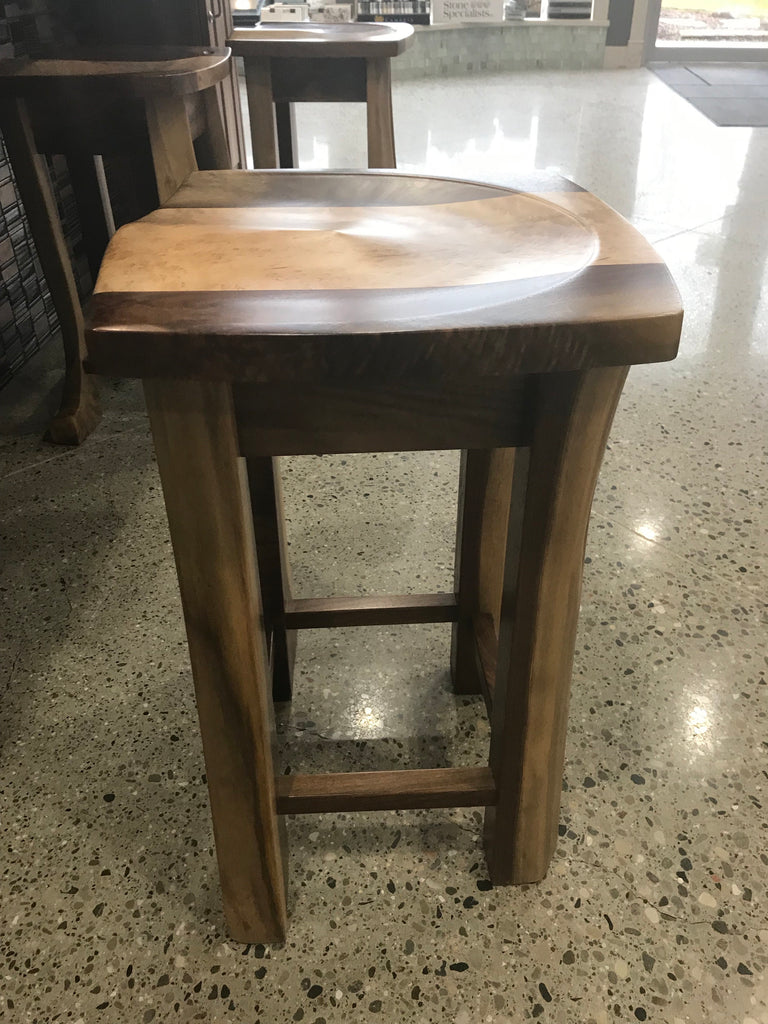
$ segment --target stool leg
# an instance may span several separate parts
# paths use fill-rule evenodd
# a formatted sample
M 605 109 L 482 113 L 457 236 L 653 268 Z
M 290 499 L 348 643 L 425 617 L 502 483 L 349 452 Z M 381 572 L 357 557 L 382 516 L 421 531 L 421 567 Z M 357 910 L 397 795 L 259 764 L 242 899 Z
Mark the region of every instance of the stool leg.
M 295 111 L 294 104 L 289 102 L 276 102 L 275 107 L 275 114 L 279 168 L 298 168 L 298 158 Z
M 65 155 L 82 234 L 83 245 L 87 256 L 91 279 L 95 283 L 107 245 L 114 230 L 114 225 L 110 227 L 104 205 L 96 165 L 96 157 L 90 153 L 75 150 Z
M 270 640 L 270 659 L 272 671 L 272 699 L 277 702 L 290 700 L 292 696 L 292 673 L 295 656 L 297 634 L 295 630 L 287 631 L 282 624 L 285 603 L 290 597 L 290 576 L 283 527 L 284 517 L 278 461 L 268 456 L 247 459 L 248 478 L 257 554 L 266 633 Z
M 486 810 L 485 840 L 490 878 L 497 884 L 533 882 L 544 878 L 556 845 L 572 663 L 577 624 L 587 530 L 594 489 L 610 427 L 628 368 L 620 367 L 541 377 L 530 449 L 517 449 L 512 507 L 523 507 L 522 516 L 511 515 L 508 534 L 494 700 L 492 709 L 490 762 L 498 790 L 498 805 Z
M 366 71 L 368 158 L 368 168 L 396 168 L 396 163 L 391 88 L 390 58 L 373 58 L 366 61 Z
M 190 174 L 198 170 L 184 96 L 169 95 L 148 97 L 145 102 L 145 113 L 159 202 L 161 206 L 176 192 Z
M 222 100 L 219 95 L 219 90 L 214 85 L 202 93 L 201 100 L 203 107 L 205 128 L 203 138 L 203 148 L 206 154 L 206 158 L 203 162 L 198 164 L 200 170 L 215 169 L 230 169 L 233 163 L 225 130 L 221 104 Z
M 276 809 L 272 745 L 272 716 L 252 527 L 243 462 L 239 459 L 236 429 L 229 384 L 145 380 L 146 396 L 176 562 L 199 713 L 225 913 L 231 937 L 244 942 L 283 941 L 286 927 L 284 845 Z
M 245 58 L 244 63 L 252 147 L 253 168 L 274 168 L 278 167 L 275 116 L 272 89 L 271 61 L 267 58 L 255 60 Z
M 272 672 L 272 696 L 275 701 L 289 701 L 292 696 L 292 674 L 296 645 L 296 631 L 287 632 L 280 623 L 285 601 L 290 597 L 290 584 L 283 532 L 283 513 L 279 474 L 276 461 L 269 458 L 248 459 L 248 476 L 267 634 L 270 638 L 270 657 Z M 271 168 L 280 166 L 297 167 L 295 151 L 295 121 L 292 103 L 273 104 L 272 91 L 271 63 L 268 59 L 254 60 L 245 59 L 245 70 L 254 168 Z
M 505 552 L 515 450 L 510 449 L 462 451 L 461 462 L 455 569 L 455 588 L 459 610 L 459 620 L 454 624 L 452 635 L 451 666 L 454 692 L 461 694 L 476 694 L 483 690 L 476 638 L 476 623 L 479 616 L 488 615 L 493 622 L 493 634 L 498 637 Z

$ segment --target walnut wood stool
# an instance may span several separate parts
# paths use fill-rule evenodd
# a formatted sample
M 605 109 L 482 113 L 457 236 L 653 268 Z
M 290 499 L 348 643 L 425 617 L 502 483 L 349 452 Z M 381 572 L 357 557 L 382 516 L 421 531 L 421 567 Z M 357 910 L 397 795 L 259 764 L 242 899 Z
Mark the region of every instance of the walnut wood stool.
M 497 884 L 531 882 L 543 878 L 556 844 L 570 682 L 589 509 L 608 433 L 629 364 L 674 359 L 682 320 L 679 295 L 664 264 L 638 232 L 596 198 L 563 179 L 546 177 L 524 183 L 523 190 L 391 172 L 196 172 L 163 209 L 121 229 L 109 245 L 90 308 L 87 367 L 97 372 L 143 379 L 173 543 L 199 711 L 225 910 L 231 935 L 242 941 L 282 940 L 286 930 L 284 847 L 279 816 L 290 813 L 485 805 L 485 840 L 490 878 Z M 484 693 L 492 721 L 488 767 L 274 777 L 270 682 L 244 457 L 278 455 L 469 448 L 464 464 L 455 593 L 385 598 L 292 600 L 281 613 L 290 628 L 452 621 L 456 627 L 452 670 L 460 689 Z
M 412 39 L 414 28 L 408 24 L 385 23 L 321 24 L 311 23 L 281 24 L 267 23 L 252 29 L 237 29 L 228 43 L 234 55 L 244 58 L 254 167 L 298 167 L 295 149 L 295 128 L 292 106 L 294 102 L 365 102 L 367 111 L 368 166 L 372 168 L 392 168 L 396 166 L 391 90 L 390 59 L 404 51 Z
M 0 61 L 0 127 L 62 333 L 65 362 L 64 388 L 59 410 L 49 427 L 47 438 L 57 444 L 80 444 L 97 424 L 100 414 L 94 380 L 83 373 L 83 318 L 76 282 L 43 155 L 64 155 L 69 168 L 93 280 L 112 229 L 103 200 L 104 180 L 99 178 L 94 156 L 151 154 L 157 191 L 141 208 L 142 215 L 172 194 L 196 165 L 191 136 L 199 140 L 209 168 L 231 166 L 214 86 L 229 74 L 229 48 L 162 47 L 122 49 L 40 48 L 36 56 Z

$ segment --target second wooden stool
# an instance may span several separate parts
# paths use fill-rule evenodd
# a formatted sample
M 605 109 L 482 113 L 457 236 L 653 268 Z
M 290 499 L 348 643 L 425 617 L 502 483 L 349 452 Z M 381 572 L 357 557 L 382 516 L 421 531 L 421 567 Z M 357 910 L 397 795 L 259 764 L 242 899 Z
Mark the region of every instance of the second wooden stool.
M 369 168 L 392 168 L 396 167 L 391 92 L 390 58 L 404 51 L 413 36 L 413 26 L 405 24 L 353 24 L 331 25 L 301 23 L 288 25 L 265 24 L 250 30 L 236 30 L 229 44 L 234 55 L 244 58 L 254 164 L 256 168 L 297 167 L 292 107 L 293 102 L 365 102 L 367 107 L 368 163 Z

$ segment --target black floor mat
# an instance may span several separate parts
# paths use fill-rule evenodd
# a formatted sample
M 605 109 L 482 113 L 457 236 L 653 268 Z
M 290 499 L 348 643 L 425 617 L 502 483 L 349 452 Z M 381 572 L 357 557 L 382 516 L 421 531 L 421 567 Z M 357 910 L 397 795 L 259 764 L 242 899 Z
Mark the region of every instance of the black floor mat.
M 682 64 L 654 63 L 649 66 L 667 85 L 687 100 L 718 126 L 768 127 L 768 63 L 696 63 Z

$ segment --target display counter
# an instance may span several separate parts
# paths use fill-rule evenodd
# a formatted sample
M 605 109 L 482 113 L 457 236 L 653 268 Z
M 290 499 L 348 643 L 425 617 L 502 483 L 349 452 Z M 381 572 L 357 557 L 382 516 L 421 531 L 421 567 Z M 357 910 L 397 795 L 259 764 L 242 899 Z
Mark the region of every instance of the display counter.
M 413 45 L 391 65 L 394 80 L 402 80 L 426 77 L 533 69 L 570 70 L 598 69 L 603 67 L 608 21 L 528 19 L 494 24 L 440 24 L 416 27 Z

